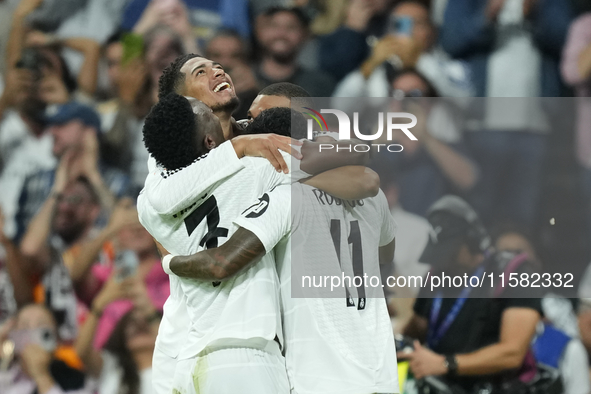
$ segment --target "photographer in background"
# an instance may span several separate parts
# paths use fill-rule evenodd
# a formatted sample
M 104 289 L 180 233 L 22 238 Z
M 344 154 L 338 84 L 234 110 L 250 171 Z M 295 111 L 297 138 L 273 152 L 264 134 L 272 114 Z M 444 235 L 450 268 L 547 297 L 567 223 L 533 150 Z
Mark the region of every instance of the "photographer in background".
M 47 308 L 41 305 L 27 305 L 18 312 L 15 319 L 0 329 L 0 341 L 3 350 L 0 361 L 0 391 L 4 394 L 53 394 L 68 393 L 89 394 L 93 392 L 91 385 L 85 378 L 83 373 L 54 358 L 54 354 L 59 346 L 56 323 L 52 314 Z
M 414 314 L 404 331 L 405 335 L 421 339 L 425 344 L 415 341 L 414 352 L 398 356 L 410 359 L 410 367 L 416 379 L 434 376 L 442 376 L 450 386 L 458 386 L 470 393 L 489 386 L 500 387 L 501 383 L 510 385 L 514 392 L 518 392 L 536 376 L 535 365 L 530 365 L 527 355 L 538 323 L 542 315 L 541 297 L 536 297 L 536 289 L 528 289 L 527 296 L 537 298 L 523 298 L 522 289 L 506 287 L 501 295 L 492 294 L 490 286 L 461 288 L 447 287 L 432 291 L 427 287 L 422 287 L 414 306 Z M 530 272 L 526 257 L 517 262 L 514 254 L 495 253 L 491 248 L 491 240 L 476 213 L 466 202 L 457 197 L 448 195 L 441 198 L 430 209 L 427 216 L 432 228 L 429 241 L 419 261 L 432 265 L 431 275 L 441 275 L 443 271 L 449 276 L 481 276 L 485 273 L 493 272 L 495 277 L 506 272 L 506 266 L 513 266 L 513 272 L 519 273 Z

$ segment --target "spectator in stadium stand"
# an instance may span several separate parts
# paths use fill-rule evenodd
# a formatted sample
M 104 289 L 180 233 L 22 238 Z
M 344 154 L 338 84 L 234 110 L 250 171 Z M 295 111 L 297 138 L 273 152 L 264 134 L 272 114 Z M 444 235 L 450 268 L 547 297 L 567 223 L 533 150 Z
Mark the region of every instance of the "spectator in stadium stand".
M 227 73 L 231 75 L 236 93 L 240 101 L 239 107 L 233 112 L 233 116 L 237 119 L 242 119 L 246 118 L 249 104 L 255 99 L 259 90 L 257 79 L 250 64 L 250 50 L 247 43 L 237 32 L 230 30 L 221 30 L 207 42 L 205 49 L 205 56 L 223 65 Z
M 566 44 L 564 48 L 561 67 L 563 80 L 574 89 L 578 97 L 591 97 L 591 12 L 587 12 L 576 19 L 570 27 Z M 587 200 L 588 220 L 589 227 L 591 228 L 591 131 L 588 126 L 591 122 L 591 100 L 580 98 L 577 101 L 577 120 L 575 146 L 576 158 L 582 169 L 582 181 Z
M 395 155 L 384 153 L 376 155 L 376 162 L 388 163 L 391 171 L 394 171 L 400 188 L 399 201 L 406 211 L 423 216 L 427 210 L 438 198 L 448 193 L 465 193 L 471 190 L 478 178 L 477 166 L 471 159 L 456 119 L 456 108 L 448 101 L 441 98 L 437 99 L 438 94 L 426 78 L 416 70 L 410 69 L 399 73 L 390 85 L 390 95 L 398 100 L 391 100 L 390 112 L 412 112 L 418 119 L 417 125 L 412 130 L 418 141 L 411 141 L 403 133 L 393 134 L 394 142 L 402 145 L 405 149 L 400 153 Z
M 30 302 L 45 303 L 58 317 L 60 336 L 63 340 L 73 341 L 77 333 L 77 301 L 70 273 L 73 268 L 73 261 L 76 250 L 75 245 L 90 235 L 101 209 L 97 194 L 84 176 L 68 181 L 66 169 L 63 164 L 58 171 L 52 192 L 28 227 L 21 244 L 21 252 L 27 263 L 23 269 L 29 285 L 23 288 L 15 287 L 15 296 L 22 294 L 16 298 Z
M 352 0 L 349 4 L 344 24 L 332 33 L 320 38 L 318 55 L 321 69 L 330 74 L 338 81 L 360 66 L 370 53 L 370 47 L 368 43 L 383 35 L 388 23 L 391 6 L 394 2 L 390 0 Z
M 538 323 L 534 343 L 535 355 L 553 355 L 545 360 L 538 360 L 559 370 L 561 375 L 565 394 L 587 394 L 591 392 L 591 382 L 589 378 L 589 362 L 586 350 L 581 341 L 576 317 L 571 300 L 555 293 L 550 292 L 545 294 L 542 300 L 542 308 L 545 321 Z M 493 232 L 493 242 L 497 251 L 518 254 L 525 253 L 531 261 L 535 262 L 539 261 L 530 237 L 527 232 L 514 225 L 508 224 Z
M 0 361 L 9 368 L 0 370 L 0 391 L 4 394 L 59 394 L 64 393 L 89 394 L 94 393 L 94 383 L 80 371 L 73 368 L 55 357 L 60 347 L 60 339 L 53 313 L 45 307 L 40 305 L 27 305 L 20 310 L 14 319 L 0 329 L 0 342 L 6 348 L 9 338 L 15 347 L 7 347 L 13 351 L 3 351 Z
M 141 160 L 141 155 L 136 161 L 133 149 L 137 133 L 141 134 L 141 129 L 144 118 L 153 104 L 150 83 L 147 76 L 147 69 L 143 57 L 139 56 L 123 63 L 123 33 L 117 33 L 109 38 L 103 48 L 103 59 L 107 66 L 108 91 L 106 92 L 109 99 L 98 104 L 96 109 L 100 116 L 103 133 L 101 137 L 101 157 L 107 165 L 115 167 L 128 174 L 132 173 L 133 163 Z
M 69 270 L 80 300 L 89 307 L 93 304 L 93 300 L 108 281 L 109 277 L 127 263 L 135 263 L 126 274 L 130 276 L 124 291 L 133 296 L 131 300 L 117 300 L 105 306 L 99 318 L 97 332 L 93 342 L 96 349 L 102 348 L 119 320 L 132 309 L 135 297 L 145 298 L 150 304 L 152 309 L 162 311 L 164 303 L 170 292 L 169 278 L 162 268 L 156 246 L 152 237 L 139 222 L 136 209 L 131 199 L 125 198 L 118 203 L 112 214 L 108 225 L 94 237 L 83 240 L 71 249 L 72 261 Z M 120 261 L 131 258 L 136 262 Z
M 14 244 L 9 236 L 5 233 L 4 228 L 5 219 L 1 207 L 0 210 L 0 251 L 3 252 L 3 256 L 0 260 L 0 327 L 17 311 L 17 305 L 25 305 L 30 299 L 30 282 L 27 276 L 26 263 L 18 247 Z M 29 289 L 23 293 L 14 292 L 14 287 L 22 289 Z M 17 298 L 24 294 L 24 298 Z
M 261 48 L 261 59 L 256 69 L 256 76 L 262 87 L 277 82 L 290 82 L 298 85 L 305 89 L 314 97 L 330 97 L 335 86 L 332 77 L 319 70 L 308 69 L 297 64 L 297 57 L 309 35 L 308 19 L 299 8 L 290 8 L 274 7 L 267 10 L 264 15 L 268 22 L 257 30 L 256 39 Z
M 53 39 L 34 31 L 27 34 L 29 16 L 39 5 L 41 1 L 20 1 L 14 13 L 5 57 L 7 71 L 5 75 L 4 88 L 0 97 L 0 159 L 2 163 L 0 175 L 0 203 L 4 210 L 8 234 L 12 237 L 16 231 L 14 220 L 18 203 L 18 194 L 26 177 L 42 169 L 49 169 L 55 165 L 55 160 L 51 153 L 51 135 L 46 132 L 44 113 L 46 107 L 53 104 L 62 104 L 76 96 L 88 97 L 93 94 L 96 83 L 96 56 L 98 52 L 98 44 L 91 40 L 81 38 Z M 85 55 L 85 61 L 76 80 L 58 51 L 59 46 L 74 48 Z
M 415 377 L 440 376 L 452 385 L 458 385 L 468 392 L 473 392 L 479 384 L 488 383 L 493 384 L 503 381 L 517 381 L 519 368 L 531 359 L 526 356 L 542 313 L 540 298 L 536 296 L 536 289 L 529 289 L 523 294 L 524 288 L 505 288 L 501 294 L 493 294 L 491 286 L 458 288 L 447 286 L 439 289 L 422 288 L 414 306 L 414 314 L 404 331 L 406 335 L 421 339 L 414 342 L 414 351 L 407 356 L 410 360 L 410 367 Z M 439 275 L 444 271 L 448 276 L 469 274 L 481 277 L 483 272 L 506 273 L 503 269 L 507 263 L 514 262 L 514 272 L 520 273 L 533 272 L 525 258 L 517 266 L 514 254 L 500 254 L 491 250 L 491 240 L 476 213 L 464 200 L 454 196 L 444 196 L 430 208 L 427 217 L 431 226 L 429 241 L 419 261 L 432 265 L 431 276 Z M 530 373 L 535 365 L 525 364 L 530 366 Z M 518 298 L 524 295 L 531 298 Z
M 58 107 L 53 114 L 45 119 L 49 126 L 48 133 L 53 136 L 52 154 L 60 161 L 60 166 L 64 167 L 67 179 L 75 179 L 80 175 L 84 176 L 91 184 L 99 199 L 101 207 L 106 211 L 110 211 L 114 206 L 115 198 L 120 197 L 129 191 L 129 178 L 120 171 L 102 164 L 99 159 L 99 151 L 98 134 L 100 130 L 100 118 L 92 108 L 76 102 L 70 102 Z M 20 193 L 19 204 L 16 218 L 17 226 L 16 240 L 20 241 L 29 222 L 48 197 L 57 197 L 50 194 L 56 177 L 56 168 L 37 172 L 26 178 Z
M 158 26 L 165 26 L 175 32 L 185 50 L 184 53 L 198 53 L 199 49 L 195 32 L 191 23 L 191 15 L 184 1 L 180 0 L 158 1 L 160 0 L 143 0 L 133 2 L 127 5 L 129 7 L 144 7 L 140 17 L 133 25 L 133 30 L 129 24 L 133 22 L 124 20 L 122 26 L 123 30 L 131 30 L 135 33 L 144 36 L 151 30 Z M 208 16 L 201 14 L 206 17 L 204 22 L 208 24 L 217 22 L 216 19 L 208 21 Z M 204 24 L 200 24 L 201 30 L 208 29 Z M 201 2 L 193 2 L 193 6 L 199 6 Z M 204 8 L 208 7 L 211 4 L 207 4 Z
M 143 61 L 149 83 L 150 90 L 149 94 L 150 98 L 150 106 L 156 103 L 158 99 L 158 81 L 164 70 L 172 61 L 182 54 L 186 53 L 182 38 L 174 29 L 162 24 L 158 24 L 149 29 L 143 36 L 144 48 L 143 54 L 140 57 Z M 141 129 L 143 125 L 144 119 L 136 121 L 127 122 L 128 145 L 118 145 L 125 147 L 127 151 L 126 155 L 130 156 L 131 160 L 128 172 L 130 176 L 134 194 L 137 195 L 143 187 L 144 181 L 148 171 L 146 164 L 149 156 L 143 145 Z
M 120 393 L 122 387 L 126 388 L 128 393 L 147 394 L 152 393 L 151 375 L 152 369 L 152 358 L 157 333 L 161 317 L 160 313 L 154 309 L 149 298 L 146 293 L 138 293 L 132 296 L 126 288 L 130 286 L 129 279 L 118 281 L 116 275 L 112 275 L 93 302 L 91 312 L 81 327 L 79 336 L 76 343 L 76 350 L 85 364 L 87 373 L 98 380 L 98 394 Z M 133 300 L 134 307 L 123 315 L 106 337 L 108 339 L 103 349 L 98 349 L 93 346 L 93 338 L 100 333 L 99 320 L 109 304 L 117 300 L 123 300 L 125 297 Z
M 522 1 L 492 0 L 475 2 L 470 0 L 448 1 L 439 35 L 441 47 L 452 56 L 466 61 L 469 65 L 477 97 L 487 97 L 487 101 L 475 100 L 467 112 L 474 118 L 469 120 L 470 129 L 467 138 L 481 171 L 480 180 L 469 199 L 487 225 L 505 221 L 521 223 L 531 231 L 536 218 L 542 175 L 542 163 L 545 157 L 548 135 L 552 129 L 549 115 L 553 107 L 537 100 L 536 97 L 561 97 L 564 88 L 559 74 L 559 61 L 573 14 L 571 0 L 543 1 Z
M 369 55 L 357 69 L 347 74 L 337 86 L 332 96 L 339 97 L 388 97 L 388 80 L 404 69 L 415 68 L 433 85 L 442 96 L 463 97 L 470 96 L 474 94 L 467 63 L 452 59 L 436 43 L 436 31 L 430 18 L 430 10 L 428 5 L 425 1 L 417 0 L 405 0 L 397 3 L 390 15 L 388 25 L 378 40 L 377 37 Z

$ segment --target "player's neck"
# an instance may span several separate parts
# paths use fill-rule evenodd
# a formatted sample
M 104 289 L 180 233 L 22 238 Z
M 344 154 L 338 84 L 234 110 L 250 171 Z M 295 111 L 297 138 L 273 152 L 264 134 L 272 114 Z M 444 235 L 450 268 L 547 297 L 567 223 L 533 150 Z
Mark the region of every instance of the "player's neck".
M 220 121 L 225 140 L 228 140 L 234 137 L 233 123 L 233 119 L 230 112 L 225 111 L 218 112 L 214 112 Z

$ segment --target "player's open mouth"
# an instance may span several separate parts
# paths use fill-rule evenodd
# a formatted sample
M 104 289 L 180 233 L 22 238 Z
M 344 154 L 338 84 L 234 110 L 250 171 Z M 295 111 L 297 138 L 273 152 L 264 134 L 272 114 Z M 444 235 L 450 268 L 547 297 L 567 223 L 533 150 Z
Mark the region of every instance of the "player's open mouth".
M 231 89 L 231 87 L 229 83 L 227 82 L 223 82 L 219 84 L 212 90 L 216 93 L 227 89 Z

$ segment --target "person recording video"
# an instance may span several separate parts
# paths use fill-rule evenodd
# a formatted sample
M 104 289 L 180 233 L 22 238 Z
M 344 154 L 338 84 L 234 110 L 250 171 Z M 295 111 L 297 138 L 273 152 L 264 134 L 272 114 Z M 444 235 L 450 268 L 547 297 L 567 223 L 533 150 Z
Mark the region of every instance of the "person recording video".
M 56 321 L 49 309 L 39 304 L 29 304 L 21 309 L 14 318 L 0 328 L 0 341 L 1 345 L 0 362 L 0 392 L 7 394 L 30 394 L 34 393 L 45 394 L 76 393 L 81 394 L 92 393 L 92 388 L 82 372 L 55 358 L 55 353 L 59 346 L 59 340 Z

